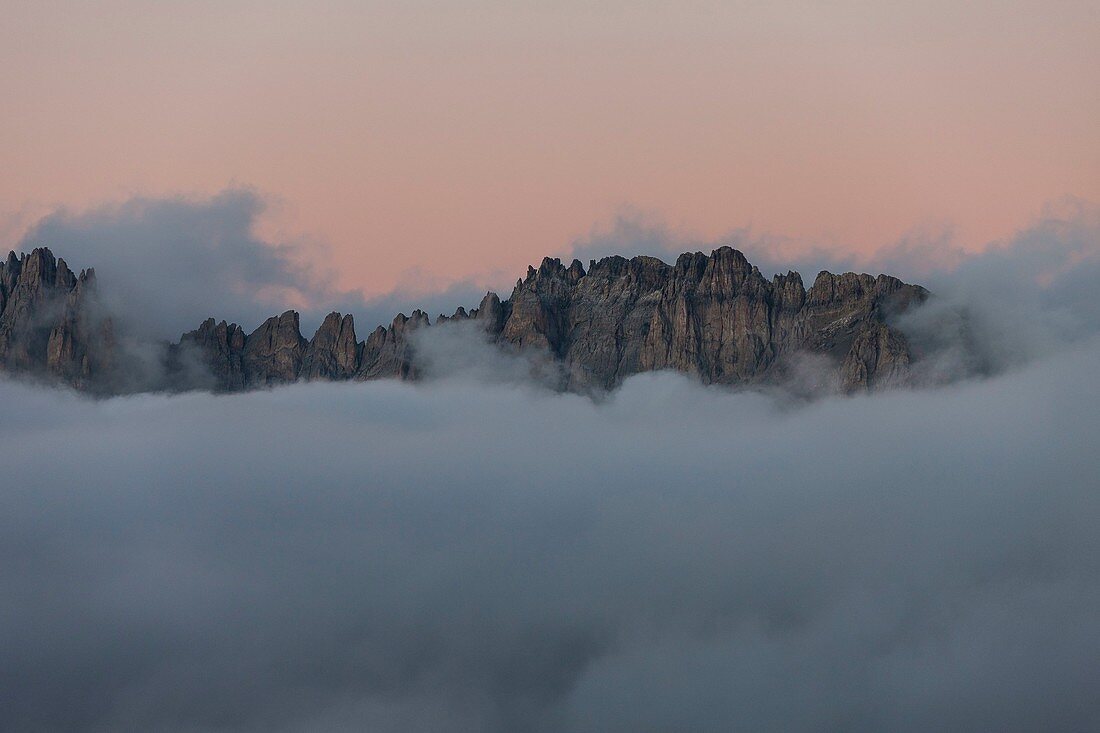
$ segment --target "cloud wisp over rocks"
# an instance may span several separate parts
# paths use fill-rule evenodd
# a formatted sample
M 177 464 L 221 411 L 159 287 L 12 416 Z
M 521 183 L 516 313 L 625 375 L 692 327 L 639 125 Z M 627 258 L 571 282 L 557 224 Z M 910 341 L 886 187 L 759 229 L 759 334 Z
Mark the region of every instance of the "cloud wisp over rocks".
M 268 204 L 264 197 L 252 189 L 237 187 L 209 197 L 137 197 L 80 211 L 58 210 L 36 222 L 14 246 L 18 252 L 45 245 L 77 264 L 98 269 L 105 305 L 126 332 L 135 337 L 173 339 L 212 316 L 237 321 L 250 330 L 270 316 L 292 307 L 302 311 L 304 324 L 315 329 L 328 311 L 355 312 L 365 327 L 389 323 L 396 313 L 420 307 L 433 313 L 452 312 L 458 305 L 475 306 L 485 291 L 484 285 L 466 280 L 434 286 L 416 272 L 408 273 L 401 288 L 371 297 L 338 287 L 336 271 L 322 246 L 268 241 L 256 233 L 257 224 Z
M 1088 339 L 995 378 L 933 389 L 820 400 L 794 409 L 767 396 L 704 388 L 671 373 L 634 376 L 604 402 L 456 374 L 422 383 L 313 384 L 239 395 L 142 396 L 90 402 L 65 392 L 0 382 L 5 418 L 0 424 L 0 536 L 6 561 L 0 566 L 0 728 L 16 730 L 373 730 L 377 731 L 1086 730 L 1100 725 L 1094 682 L 1100 674 L 1100 493 L 1098 342 Z
M 166 345 L 212 316 L 243 324 L 245 334 L 262 321 L 291 307 L 301 311 L 300 326 L 308 336 L 331 310 L 353 314 L 361 336 L 371 333 L 377 324 L 394 324 L 394 315 L 422 309 L 430 316 L 479 303 L 485 290 L 469 281 L 446 284 L 411 272 L 405 287 L 371 299 L 340 289 L 326 260 L 301 248 L 267 242 L 253 232 L 264 201 L 249 189 L 230 189 L 208 199 L 139 198 L 78 213 L 60 211 L 37 222 L 18 245 L 21 249 L 48 243 L 73 262 L 96 265 L 103 288 L 95 289 L 96 311 L 111 316 L 110 340 L 124 355 L 100 360 L 114 366 L 109 391 L 179 388 L 178 374 L 165 374 Z M 595 228 L 588 239 L 574 243 L 572 255 L 655 254 L 672 262 L 682 249 L 709 249 L 729 243 L 745 251 L 766 272 L 799 269 L 807 285 L 819 267 L 887 272 L 928 287 L 933 294 L 923 307 L 910 309 L 888 325 L 897 326 L 912 345 L 913 369 L 906 367 L 908 384 L 934 384 L 977 374 L 991 375 L 1049 353 L 1100 330 L 1100 316 L 1092 286 L 1100 269 L 1100 207 L 1082 200 L 1066 199 L 1049 206 L 1028 227 L 978 253 L 964 253 L 947 232 L 915 235 L 862 258 L 806 248 L 805 244 L 741 229 L 716 242 L 695 241 L 637 212 L 623 212 L 610 227 Z M 188 356 L 185 385 L 213 383 L 213 375 L 193 374 Z M 91 371 L 73 369 L 69 382 L 92 382 Z M 821 380 L 792 375 L 812 386 Z M 893 353 L 910 352 L 895 342 Z M 805 355 L 791 354 L 793 366 Z
M 935 298 L 898 324 L 918 348 L 934 351 L 916 388 L 843 398 L 816 392 L 817 400 L 705 387 L 670 372 L 637 375 L 599 400 L 551 391 L 555 366 L 526 353 L 505 353 L 455 325 L 425 331 L 415 344 L 423 360 L 423 382 L 311 383 L 246 394 L 143 395 L 95 401 L 64 391 L 0 380 L 0 550 L 0 729 L 214 731 L 852 731 L 1094 730 L 1100 727 L 1094 680 L 1100 676 L 1100 452 L 1099 313 L 1094 295 L 1100 252 L 1096 207 L 1073 202 L 998 246 L 928 276 Z M 276 257 L 252 274 L 319 299 L 336 296 L 248 235 L 255 201 L 230 197 L 201 205 L 226 209 L 214 222 L 194 203 L 156 204 L 41 224 L 38 233 L 113 243 L 131 226 L 135 248 L 168 214 L 194 216 L 219 232 L 218 257 Z M 171 311 L 141 310 L 152 333 L 203 305 L 184 289 L 165 295 Z M 217 306 L 261 314 L 263 288 L 250 285 Z M 927 243 L 909 243 L 893 252 L 899 271 L 925 256 Z M 172 271 L 168 239 L 149 250 Z

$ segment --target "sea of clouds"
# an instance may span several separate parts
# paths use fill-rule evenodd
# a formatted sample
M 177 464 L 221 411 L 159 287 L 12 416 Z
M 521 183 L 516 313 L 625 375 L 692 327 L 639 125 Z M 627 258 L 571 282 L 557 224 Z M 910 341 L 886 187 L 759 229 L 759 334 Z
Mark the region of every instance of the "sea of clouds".
M 1088 208 L 1067 218 L 1047 217 L 1014 239 L 941 273 L 938 301 L 906 327 L 917 341 L 963 328 L 979 351 L 940 350 L 938 386 L 815 400 L 704 387 L 676 374 L 641 374 L 601 400 L 554 392 L 527 378 L 531 363 L 441 328 L 424 343 L 426 381 L 310 384 L 239 395 L 140 395 L 99 401 L 9 381 L 0 382 L 0 730 L 316 731 L 928 731 L 1094 730 L 1100 728 L 1100 442 L 1100 348 L 1095 287 L 1100 241 Z M 976 353 L 993 366 L 977 372 L 958 363 Z

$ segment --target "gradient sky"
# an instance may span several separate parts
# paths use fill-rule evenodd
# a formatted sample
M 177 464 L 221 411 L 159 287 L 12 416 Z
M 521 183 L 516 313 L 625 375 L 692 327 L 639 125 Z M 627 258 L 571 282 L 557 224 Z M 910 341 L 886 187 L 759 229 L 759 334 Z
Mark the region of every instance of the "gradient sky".
M 742 225 L 822 246 L 868 252 L 914 232 L 951 230 L 960 245 L 973 250 L 1024 225 L 1045 203 L 1066 195 L 1100 201 L 1100 6 L 1096 2 L 750 3 L 728 2 L 417 2 L 0 2 L 0 235 L 10 244 L 38 218 L 59 206 L 83 208 L 136 196 L 209 196 L 229 186 L 253 186 L 271 201 L 260 232 L 271 241 L 304 241 L 327 246 L 346 286 L 378 293 L 412 277 L 442 282 L 499 268 L 517 272 L 546 253 L 565 253 L 572 242 L 628 206 L 700 237 L 713 238 Z

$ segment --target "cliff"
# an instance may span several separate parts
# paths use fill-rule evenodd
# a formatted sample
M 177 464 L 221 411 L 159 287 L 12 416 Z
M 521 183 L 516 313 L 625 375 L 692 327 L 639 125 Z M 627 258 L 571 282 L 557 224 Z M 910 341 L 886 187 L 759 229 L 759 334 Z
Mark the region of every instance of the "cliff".
M 100 376 L 112 371 L 111 357 L 114 351 L 111 320 L 100 313 L 95 298 L 95 273 L 91 268 L 74 274 L 63 259 L 56 259 L 48 249 L 37 249 L 17 257 L 12 252 L 0 266 L 0 369 L 26 376 L 68 383 L 78 388 L 87 388 Z
M 851 391 L 906 383 L 912 354 L 904 335 L 889 324 L 889 317 L 925 300 L 928 291 L 889 276 L 820 273 L 808 290 L 797 272 L 767 279 L 736 250 L 724 246 L 709 254 L 687 252 L 670 265 L 652 257 L 610 257 L 584 265 L 547 258 L 518 282 L 507 301 L 489 292 L 476 309 L 439 317 L 433 327 L 423 311 L 398 315 L 388 327 L 380 326 L 358 342 L 352 315 L 330 314 L 310 340 L 301 336 L 298 313 L 291 311 L 270 318 L 249 335 L 237 324 L 209 319 L 163 350 L 164 378 L 146 389 L 183 389 L 201 387 L 230 392 L 304 380 L 415 379 L 419 372 L 412 333 L 460 321 L 475 321 L 486 338 L 507 349 L 536 352 L 561 364 L 564 389 L 580 391 L 611 389 L 633 374 L 667 368 L 689 374 L 705 383 L 738 385 L 780 380 L 804 354 L 825 356 L 838 388 Z M 120 391 L 126 356 L 114 340 L 112 321 L 96 306 L 94 270 L 74 274 L 47 249 L 37 249 L 0 265 L 0 370 L 68 383 L 79 389 L 109 393 Z

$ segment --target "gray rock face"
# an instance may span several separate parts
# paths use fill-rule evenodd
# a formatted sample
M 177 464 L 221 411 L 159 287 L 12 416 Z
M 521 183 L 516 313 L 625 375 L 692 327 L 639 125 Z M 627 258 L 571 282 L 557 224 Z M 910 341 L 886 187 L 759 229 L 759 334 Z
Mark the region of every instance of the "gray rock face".
M 360 362 L 359 346 L 356 338 L 353 316 L 333 312 L 327 316 L 307 347 L 303 359 L 301 374 L 305 379 L 348 379 L 355 375 L 358 370 Z
M 255 331 L 246 338 L 242 356 L 242 365 L 249 386 L 257 386 L 289 383 L 297 380 L 300 374 L 307 343 L 300 333 L 298 312 L 286 311 L 282 315 L 269 318 Z
M 40 248 L 17 258 L 13 252 L 0 265 L 0 370 L 70 383 L 79 388 L 100 390 L 110 388 L 103 377 L 110 372 L 114 346 L 111 320 L 102 315 L 95 298 L 95 272 L 91 269 L 74 274 L 63 259 L 56 259 L 48 249 Z
M 393 321 L 389 329 L 380 326 L 370 335 L 364 344 L 360 366 L 356 374 L 358 379 L 370 379 L 394 377 L 405 379 L 415 378 L 416 370 L 413 360 L 413 349 L 409 337 L 415 330 L 430 326 L 429 317 L 422 311 L 417 309 L 408 317 L 400 313 Z
M 512 350 L 535 350 L 561 363 L 565 389 L 581 391 L 612 389 L 632 374 L 668 368 L 694 376 L 705 383 L 737 385 L 781 380 L 803 354 L 824 355 L 835 367 L 834 382 L 847 391 L 906 384 L 913 356 L 904 335 L 889 325 L 888 316 L 925 301 L 927 291 L 889 276 L 820 273 L 808 291 L 796 272 L 767 279 L 736 250 L 724 246 L 709 255 L 687 252 L 670 265 L 652 257 L 610 257 L 584 265 L 546 258 L 537 269 L 531 267 L 505 302 L 491 292 L 470 312 L 461 307 L 450 317 L 440 315 L 436 327 L 457 321 L 476 321 L 490 339 Z M 176 389 L 211 385 L 219 391 L 236 391 L 303 380 L 417 379 L 418 371 L 413 333 L 431 325 L 428 316 L 418 309 L 409 316 L 400 313 L 388 327 L 378 326 L 363 343 L 357 341 L 352 316 L 331 312 L 308 342 L 300 333 L 298 313 L 292 311 L 270 318 L 248 336 L 238 325 L 209 319 L 166 349 L 170 375 L 164 384 Z M 95 321 L 89 294 L 95 282 L 91 270 L 76 277 L 46 249 L 16 259 L 13 253 L 0 268 L 0 365 L 7 370 L 42 374 L 81 387 L 109 381 L 113 340 L 109 321 Z M 201 386 L 180 376 L 187 358 L 196 361 L 210 378 Z
M 650 257 L 611 257 L 592 263 L 587 274 L 577 260 L 567 267 L 555 259 L 547 259 L 515 287 L 501 338 L 515 345 L 546 348 L 567 366 L 569 389 L 612 388 L 628 376 L 645 371 L 672 369 L 697 376 L 705 383 L 744 384 L 780 377 L 796 353 L 825 353 L 840 363 L 840 384 L 847 390 L 870 387 L 884 381 L 903 383 L 911 355 L 903 335 L 886 324 L 886 316 L 926 299 L 928 291 L 888 276 L 821 273 L 807 293 L 797 272 L 779 275 L 769 281 L 737 251 L 725 246 L 709 255 L 684 253 L 673 266 Z
M 216 388 L 222 391 L 236 391 L 246 388 L 246 383 L 243 356 L 246 339 L 242 328 L 235 323 L 229 324 L 224 320 L 217 324 L 213 318 L 208 318 L 198 329 L 184 334 L 174 352 L 183 352 L 187 354 L 197 354 L 202 364 L 208 371 Z M 174 358 L 169 360 L 173 365 L 182 358 L 173 353 Z

